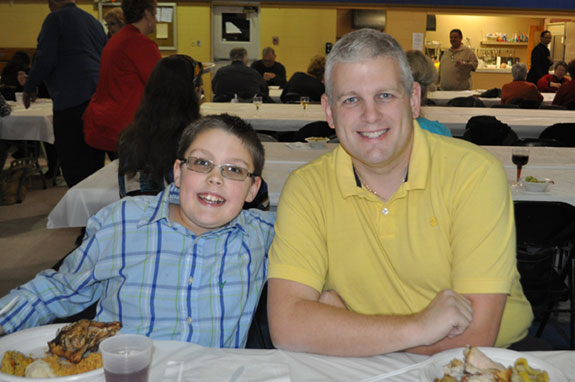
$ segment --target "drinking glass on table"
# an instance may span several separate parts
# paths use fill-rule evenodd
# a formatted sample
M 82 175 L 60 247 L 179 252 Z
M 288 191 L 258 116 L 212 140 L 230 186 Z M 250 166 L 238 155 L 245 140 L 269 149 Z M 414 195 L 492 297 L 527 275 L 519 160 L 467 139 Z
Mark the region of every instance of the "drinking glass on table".
M 261 105 L 262 105 L 262 101 L 263 101 L 261 96 L 257 96 L 257 95 L 253 97 L 253 102 L 256 106 L 256 108 L 258 111 Z
M 303 107 L 304 110 L 306 110 L 308 105 L 310 101 L 309 97 L 305 96 L 301 96 L 303 97 L 300 97 L 300 103 Z
M 149 338 L 142 335 L 127 334 L 123 335 L 121 334 L 105 339 L 99 346 L 102 355 L 104 371 L 106 382 L 144 382 L 148 381 L 149 367 L 151 362 L 153 350 L 153 341 Z
M 529 159 L 529 149 L 524 147 L 518 147 L 512 149 L 512 162 L 517 166 L 517 170 L 516 181 L 513 185 L 515 187 L 520 186 L 521 173 L 522 167 L 528 163 Z

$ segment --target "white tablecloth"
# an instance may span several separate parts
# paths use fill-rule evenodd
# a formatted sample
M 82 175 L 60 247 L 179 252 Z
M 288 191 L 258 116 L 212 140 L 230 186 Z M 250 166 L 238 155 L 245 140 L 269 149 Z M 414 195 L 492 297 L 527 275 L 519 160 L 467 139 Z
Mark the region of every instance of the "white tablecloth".
M 486 115 L 490 115 L 507 124 L 517 133 L 520 138 L 537 138 L 544 129 L 549 126 L 558 123 L 575 123 L 575 112 L 567 110 L 535 109 L 516 109 L 494 108 L 477 108 L 459 107 L 427 106 L 422 108 L 422 116 L 431 120 L 437 120 L 449 128 L 454 136 L 462 136 L 468 121 L 472 116 Z
M 478 96 L 486 90 L 466 90 L 464 91 L 440 91 L 428 92 L 427 98 L 433 100 L 437 106 L 446 106 L 449 100 L 458 97 Z M 480 98 L 481 101 L 488 107 L 501 103 L 501 98 Z M 544 105 L 551 105 L 555 95 L 555 93 L 542 93 L 544 99 L 542 103 Z
M 71 188 L 67 192 L 51 212 L 48 217 L 47 228 L 79 227 L 85 226 L 89 217 L 108 204 L 119 199 L 119 192 L 117 182 L 117 161 L 114 161 L 97 172 Z M 531 175 L 540 178 L 550 177 L 556 183 L 551 186 L 549 192 L 538 193 L 528 192 L 521 188 L 512 188 L 514 200 L 562 201 L 570 204 L 575 205 L 575 148 L 532 147 L 530 151 L 530 161 L 523 169 L 523 176 Z M 336 144 L 328 144 L 327 149 L 310 149 L 306 143 L 281 143 L 265 142 L 266 160 L 263 176 L 267 183 L 271 207 L 277 206 L 281 192 L 289 174 L 295 169 L 336 147 Z M 515 181 L 516 168 L 511 161 L 511 147 L 485 146 L 485 148 L 496 155 L 502 162 L 506 170 L 510 185 Z
M 0 139 L 13 140 L 27 140 L 40 141 L 54 144 L 52 100 L 37 99 L 37 102 L 33 103 L 29 109 L 25 109 L 23 105 L 12 102 L 8 102 L 12 107 L 12 113 L 6 117 L 0 117 Z

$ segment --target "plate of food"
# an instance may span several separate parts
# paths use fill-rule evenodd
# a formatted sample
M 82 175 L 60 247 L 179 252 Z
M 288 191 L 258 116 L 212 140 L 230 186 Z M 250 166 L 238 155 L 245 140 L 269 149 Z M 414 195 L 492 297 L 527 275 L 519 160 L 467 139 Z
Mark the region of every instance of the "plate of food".
M 523 179 L 523 184 L 526 191 L 531 192 L 545 192 L 549 190 L 550 185 L 555 183 L 551 179 L 547 178 L 541 178 L 539 179 L 532 176 L 528 176 Z
M 0 368 L 0 381 L 13 382 L 44 381 L 66 382 L 79 381 L 95 381 L 103 379 L 102 357 L 98 350 L 98 346 L 101 341 L 116 334 L 122 326 L 119 322 L 103 323 L 87 320 L 82 320 L 71 324 L 55 324 L 25 329 L 5 336 L 0 339 L 0 358 L 2 362 Z
M 329 140 L 329 138 L 325 137 L 308 137 L 304 139 L 308 142 L 311 148 L 318 149 L 322 149 L 327 147 L 326 145 Z
M 448 382 L 466 381 L 472 376 L 482 381 L 537 381 L 568 382 L 567 378 L 559 369 L 544 361 L 530 355 L 506 349 L 486 347 L 469 347 L 453 349 L 432 356 L 429 363 L 421 370 L 420 377 L 421 381 Z

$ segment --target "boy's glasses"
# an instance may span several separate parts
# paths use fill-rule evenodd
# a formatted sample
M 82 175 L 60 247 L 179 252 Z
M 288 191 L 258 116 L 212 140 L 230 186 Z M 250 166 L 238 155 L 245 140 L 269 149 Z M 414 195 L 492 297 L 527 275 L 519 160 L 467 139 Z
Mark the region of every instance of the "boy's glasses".
M 256 175 L 249 172 L 249 170 L 243 167 L 229 164 L 215 164 L 212 160 L 205 159 L 191 156 L 186 159 L 179 159 L 184 163 L 189 170 L 200 173 L 207 174 L 211 172 L 215 166 L 219 167 L 222 176 L 228 179 L 238 181 L 242 181 L 249 177 L 253 177 Z

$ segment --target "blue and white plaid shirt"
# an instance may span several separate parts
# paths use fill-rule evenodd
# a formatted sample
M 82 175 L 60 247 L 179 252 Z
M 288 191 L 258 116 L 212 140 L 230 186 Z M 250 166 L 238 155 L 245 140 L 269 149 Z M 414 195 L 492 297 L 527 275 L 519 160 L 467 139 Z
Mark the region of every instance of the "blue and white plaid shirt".
M 51 322 L 56 317 L 67 317 L 82 310 L 99 300 L 95 319 L 99 321 L 122 321 L 122 332 L 143 334 L 155 339 L 187 341 L 210 347 L 244 347 L 249 327 L 267 275 L 267 253 L 273 239 L 275 214 L 258 210 L 245 210 L 225 227 L 198 236 L 168 218 L 170 202 L 179 204 L 179 189 L 172 184 L 157 196 L 144 196 L 125 198 L 102 209 L 89 220 L 85 239 L 82 245 L 67 257 L 59 271 L 44 270 L 33 279 L 0 300 L 0 308 L 17 296 L 18 301 L 8 314 L 0 317 L 0 324 L 7 333 Z

